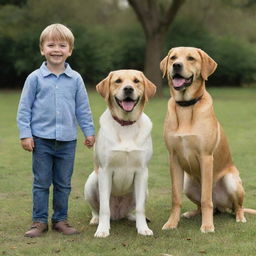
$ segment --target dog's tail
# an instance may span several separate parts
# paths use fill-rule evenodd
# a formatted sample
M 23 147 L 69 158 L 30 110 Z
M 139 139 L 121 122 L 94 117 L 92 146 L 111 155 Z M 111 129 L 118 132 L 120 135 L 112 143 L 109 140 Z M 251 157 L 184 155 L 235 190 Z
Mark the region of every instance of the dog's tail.
M 251 214 L 256 215 L 256 210 L 248 208 L 244 208 L 243 211 L 244 209 L 244 213 L 248 213 Z

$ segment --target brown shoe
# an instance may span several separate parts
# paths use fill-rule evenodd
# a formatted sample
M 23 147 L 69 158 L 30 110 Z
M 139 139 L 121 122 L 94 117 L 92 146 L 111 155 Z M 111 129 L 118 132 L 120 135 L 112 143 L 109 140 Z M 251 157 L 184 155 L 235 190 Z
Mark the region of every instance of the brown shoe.
M 70 224 L 66 221 L 59 221 L 61 222 L 53 223 L 52 224 L 52 229 L 56 231 L 65 234 L 63 235 L 68 235 L 79 234 L 79 233 L 76 229 L 69 225 Z
M 24 236 L 27 237 L 32 237 L 30 238 L 37 237 L 41 236 L 44 232 L 48 231 L 48 224 L 46 223 L 38 222 L 34 222 L 30 228 L 25 234 Z

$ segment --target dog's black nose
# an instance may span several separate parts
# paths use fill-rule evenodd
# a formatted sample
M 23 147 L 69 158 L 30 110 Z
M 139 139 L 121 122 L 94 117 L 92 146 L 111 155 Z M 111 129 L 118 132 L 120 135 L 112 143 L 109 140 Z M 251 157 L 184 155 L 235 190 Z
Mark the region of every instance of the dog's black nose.
M 133 93 L 134 89 L 132 86 L 125 86 L 127 87 L 123 87 L 125 88 L 123 89 L 126 95 L 131 95 Z
M 183 66 L 183 64 L 181 63 L 174 63 L 173 66 L 173 70 L 176 72 L 178 72 L 182 70 Z

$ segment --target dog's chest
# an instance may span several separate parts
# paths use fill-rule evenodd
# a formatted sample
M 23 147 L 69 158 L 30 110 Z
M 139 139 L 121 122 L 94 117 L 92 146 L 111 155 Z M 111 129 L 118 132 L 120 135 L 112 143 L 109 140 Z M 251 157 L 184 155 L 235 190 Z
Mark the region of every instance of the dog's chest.
M 101 168 L 111 176 L 112 180 L 112 194 L 118 196 L 132 192 L 134 189 L 134 182 L 137 173 L 147 171 L 146 166 L 152 155 L 152 143 L 150 133 L 152 125 L 148 117 L 144 113 L 135 124 L 127 126 L 120 126 L 112 117 L 109 111 L 107 111 L 102 115 L 100 124 L 101 126 L 96 142 L 95 150 L 96 158 L 100 168 Z
M 124 151 L 117 150 L 113 150 L 111 154 L 110 160 L 108 168 L 112 171 L 112 194 L 120 196 L 121 195 L 126 194 L 133 191 L 134 189 L 134 180 L 135 174 L 137 171 L 141 171 L 142 163 L 142 156 L 141 158 L 142 153 L 140 150 Z
M 173 134 L 169 136 L 170 140 L 170 144 L 172 144 L 174 150 L 179 162 L 180 166 L 188 173 L 194 176 L 195 174 L 196 176 L 200 175 L 200 166 L 199 162 L 200 152 L 200 136 L 193 134 L 188 134 L 176 133 L 178 134 Z
M 106 160 L 108 168 L 114 169 L 118 169 L 125 173 L 127 169 L 128 170 L 139 169 L 146 164 L 146 160 L 150 154 L 151 156 L 152 150 L 151 140 L 149 137 L 143 138 L 143 133 L 139 130 L 123 129 L 116 132 L 116 139 L 110 143 L 107 151 L 107 155 Z
M 134 190 L 134 181 L 136 173 L 143 171 L 146 164 L 146 156 L 149 152 L 150 148 L 145 147 L 145 145 L 139 145 L 135 139 L 131 140 L 127 137 L 122 137 L 122 140 L 118 143 L 112 146 L 109 152 L 108 159 L 108 165 L 107 169 L 112 173 L 112 194 L 117 195 L 121 195 L 126 194 Z
M 138 148 L 126 148 L 122 149 L 118 147 L 114 148 L 109 152 L 108 165 L 108 166 L 114 168 L 138 168 L 142 166 L 143 158 L 143 150 Z

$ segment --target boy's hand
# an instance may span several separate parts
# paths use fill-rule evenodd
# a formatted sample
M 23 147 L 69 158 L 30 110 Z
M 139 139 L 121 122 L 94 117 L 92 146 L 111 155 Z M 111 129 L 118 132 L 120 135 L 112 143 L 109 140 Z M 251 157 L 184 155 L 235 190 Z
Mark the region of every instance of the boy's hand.
M 21 144 L 24 150 L 31 152 L 33 151 L 34 147 L 34 143 L 33 138 L 23 138 L 25 139 L 21 139 Z
M 85 145 L 89 148 L 90 148 L 94 145 L 95 141 L 95 136 L 94 135 L 92 136 L 87 136 L 85 139 L 84 145 Z

